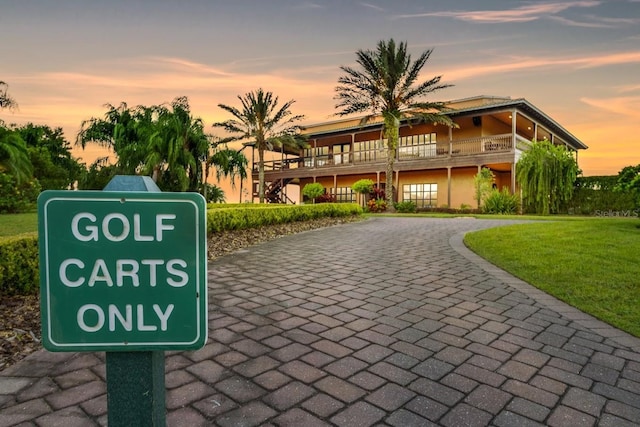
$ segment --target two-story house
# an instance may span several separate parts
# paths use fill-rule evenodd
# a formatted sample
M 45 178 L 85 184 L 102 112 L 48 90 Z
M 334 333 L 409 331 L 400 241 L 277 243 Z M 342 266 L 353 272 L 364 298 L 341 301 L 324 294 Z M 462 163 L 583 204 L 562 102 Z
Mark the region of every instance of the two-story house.
M 448 114 L 459 127 L 455 128 L 431 123 L 402 123 L 394 170 L 393 182 L 394 199 L 398 201 L 414 201 L 418 207 L 459 207 L 463 204 L 475 207 L 473 178 L 482 167 L 490 168 L 495 176 L 495 186 L 499 188 L 508 187 L 512 193 L 516 191 L 516 162 L 533 140 L 545 140 L 564 145 L 577 156 L 578 150 L 588 147 L 552 118 L 526 100 L 486 96 L 451 101 L 446 104 L 452 110 Z M 363 125 L 358 117 L 305 126 L 304 132 L 308 137 L 309 147 L 298 152 L 289 152 L 283 149 L 265 164 L 266 199 L 270 202 L 291 202 L 286 193 L 287 185 L 299 185 L 301 190 L 307 183 L 318 182 L 339 202 L 353 202 L 357 199 L 350 186 L 359 179 L 371 179 L 380 188 L 385 189 L 386 151 L 382 133 L 382 119 L 374 119 Z M 257 197 L 257 164 L 253 163 L 254 198 Z

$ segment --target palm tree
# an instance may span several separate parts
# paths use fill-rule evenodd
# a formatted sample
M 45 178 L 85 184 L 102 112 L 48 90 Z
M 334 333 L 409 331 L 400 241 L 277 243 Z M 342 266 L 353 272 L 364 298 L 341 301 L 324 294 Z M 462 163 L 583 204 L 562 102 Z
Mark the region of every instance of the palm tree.
M 209 142 L 204 131 L 203 121 L 199 118 L 194 118 L 191 114 L 187 97 L 179 97 L 172 100 L 171 109 L 163 107 L 157 107 L 158 120 L 151 128 L 152 134 L 148 136 L 149 145 L 144 170 L 148 172 L 153 172 L 153 176 L 158 176 L 159 172 L 163 171 L 165 176 L 175 183 L 172 189 L 180 191 L 198 191 L 203 173 L 202 164 L 206 157 L 209 147 Z
M 265 189 L 264 164 L 264 151 L 282 145 L 295 148 L 301 148 L 306 146 L 305 139 L 299 134 L 300 126 L 294 123 L 304 119 L 303 115 L 292 115 L 290 108 L 295 101 L 291 100 L 278 107 L 278 96 L 274 97 L 271 92 L 264 92 L 262 87 L 255 91 L 246 93 L 243 97 L 237 96 L 242 105 L 241 109 L 218 103 L 219 107 L 233 115 L 236 118 L 217 123 L 212 126 L 221 127 L 233 135 L 226 139 L 230 141 L 246 139 L 252 139 L 258 151 L 259 193 L 259 202 L 263 204 Z
M 239 177 L 241 182 L 248 177 L 246 169 L 248 164 L 248 160 L 242 152 L 227 148 L 228 147 L 221 148 L 217 145 L 212 145 L 214 152 L 212 155 L 207 158 L 205 165 L 205 175 L 208 179 L 209 169 L 212 165 L 216 171 L 216 179 L 219 181 L 222 177 L 229 178 L 232 188 L 235 188 L 235 178 Z
M 8 84 L 3 81 L 0 81 L 0 109 L 6 108 L 11 109 L 17 108 L 17 102 L 12 97 L 7 94 Z
M 339 103 L 335 106 L 340 110 L 335 114 L 342 116 L 357 113 L 370 112 L 362 119 L 362 125 L 380 114 L 384 120 L 383 133 L 387 146 L 386 195 L 387 207 L 393 210 L 393 170 L 399 135 L 399 127 L 402 120 L 437 123 L 449 126 L 456 126 L 450 118 L 442 113 L 448 110 L 443 103 L 419 101 L 425 96 L 433 92 L 451 86 L 439 84 L 441 76 L 437 76 L 421 83 L 417 83 L 421 71 L 432 53 L 431 49 L 424 52 L 413 63 L 405 41 L 396 45 L 394 39 L 379 41 L 376 50 L 358 50 L 356 53 L 359 70 L 348 66 L 339 67 L 347 74 L 339 77 L 335 98 Z
M 18 131 L 12 130 L 0 125 L 0 172 L 5 172 L 14 176 L 18 184 L 29 180 L 32 176 L 32 166 L 26 144 L 20 135 Z
M 76 142 L 84 148 L 87 143 L 97 143 L 114 151 L 118 158 L 117 165 L 118 173 L 133 175 L 139 173 L 149 174 L 162 189 L 173 191 L 197 191 L 202 177 L 202 163 L 208 149 L 208 142 L 201 119 L 192 117 L 187 97 L 177 97 L 169 105 L 139 106 L 133 109 L 122 103 L 117 107 L 107 104 L 108 111 L 103 118 L 92 118 L 83 122 Z
M 118 173 L 130 175 L 136 174 L 144 163 L 147 152 L 148 137 L 152 132 L 152 127 L 155 111 L 154 107 L 146 107 L 140 106 L 134 109 L 128 107 L 123 101 L 118 107 L 110 104 L 105 105 L 108 109 L 103 118 L 93 118 L 83 121 L 76 139 L 76 145 L 80 145 L 84 149 L 88 143 L 94 143 L 111 150 L 118 156 L 117 165 Z

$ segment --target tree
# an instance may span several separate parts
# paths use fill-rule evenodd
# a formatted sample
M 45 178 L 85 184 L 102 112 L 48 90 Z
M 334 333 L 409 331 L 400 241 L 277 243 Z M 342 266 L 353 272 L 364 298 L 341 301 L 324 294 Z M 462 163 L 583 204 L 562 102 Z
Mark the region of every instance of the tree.
M 523 153 L 516 166 L 516 178 L 522 190 L 523 206 L 528 210 L 545 215 L 559 212 L 563 203 L 567 203 L 571 198 L 575 182 L 580 172 L 576 160 L 564 145 L 556 145 L 548 141 L 534 141 L 529 149 Z
M 387 207 L 393 207 L 393 170 L 399 135 L 399 127 L 402 120 L 443 124 L 449 126 L 456 126 L 450 118 L 442 113 L 448 110 L 443 103 L 420 101 L 424 96 L 452 85 L 439 84 L 442 76 L 437 76 L 421 83 L 417 83 L 421 71 L 433 50 L 424 51 L 414 62 L 408 52 L 406 41 L 396 45 L 394 39 L 386 41 L 379 41 L 376 50 L 360 50 L 356 52 L 358 69 L 347 66 L 339 67 L 346 73 L 338 79 L 339 85 L 335 88 L 338 111 L 337 115 L 342 116 L 357 113 L 370 112 L 362 120 L 363 125 L 373 118 L 381 115 L 384 121 L 383 132 L 387 150 L 386 185 Z
M 23 126 L 15 128 L 25 142 L 33 168 L 33 176 L 38 179 L 43 190 L 56 189 L 68 189 L 79 179 L 85 170 L 85 166 L 71 155 L 71 145 L 65 138 L 62 128 L 52 129 L 48 126 L 29 123 Z
M 168 105 L 140 106 L 130 109 L 125 102 L 116 107 L 107 103 L 108 110 L 103 119 L 92 118 L 83 122 L 76 142 L 83 147 L 88 143 L 97 143 L 112 150 L 117 156 L 116 173 L 131 175 L 142 173 L 151 176 L 161 189 L 168 191 L 199 191 L 202 175 L 202 163 L 206 157 L 209 145 L 202 120 L 192 117 L 187 97 L 177 97 Z
M 28 181 L 32 176 L 33 170 L 26 144 L 17 131 L 5 127 L 0 124 L 0 172 L 5 172 L 14 177 L 18 184 Z
M 640 164 L 639 165 L 625 167 L 619 172 L 616 185 L 614 188 L 616 191 L 631 194 L 634 198 L 636 207 L 640 207 Z
M 149 142 L 143 170 L 157 178 L 161 172 L 163 177 L 159 185 L 168 185 L 174 191 L 198 191 L 203 174 L 202 164 L 206 159 L 209 148 L 209 142 L 204 130 L 202 119 L 192 117 L 187 97 L 177 97 L 170 105 L 171 109 L 164 107 L 155 107 L 158 116 L 157 120 L 147 131 L 151 134 L 146 138 Z
M 261 87 L 255 91 L 246 93 L 244 97 L 238 96 L 242 108 L 237 108 L 223 104 L 218 104 L 218 107 L 230 113 L 235 118 L 222 122 L 216 123 L 212 126 L 223 128 L 232 135 L 224 141 L 231 141 L 247 139 L 254 143 L 258 151 L 259 197 L 259 202 L 264 203 L 265 184 L 264 167 L 264 151 L 273 149 L 282 146 L 294 148 L 301 148 L 306 146 L 306 140 L 299 134 L 300 126 L 294 123 L 304 119 L 304 115 L 292 115 L 290 108 L 296 101 L 290 100 L 279 106 L 279 99 L 270 92 L 266 92 Z
M 134 109 L 129 108 L 124 102 L 117 107 L 110 104 L 105 105 L 108 109 L 103 119 L 93 118 L 83 121 L 75 143 L 83 148 L 89 143 L 94 143 L 111 150 L 117 155 L 117 174 L 135 175 L 144 163 L 147 152 L 148 137 L 153 134 L 152 123 L 155 110 L 151 108 L 140 106 Z
M 325 190 L 321 183 L 309 183 L 304 186 L 302 190 L 302 194 L 309 199 L 312 200 L 312 203 L 315 204 L 315 199 L 319 197 L 324 194 L 325 194 Z
M 18 104 L 7 92 L 8 88 L 8 84 L 3 81 L 0 81 L 0 110 L 5 108 L 9 109 L 13 109 L 17 108 Z
M 209 167 L 213 166 L 216 171 L 216 179 L 219 181 L 222 177 L 229 178 L 233 189 L 235 187 L 235 178 L 239 177 L 241 182 L 247 178 L 247 174 L 246 169 L 248 165 L 248 160 L 242 152 L 226 148 L 218 149 L 208 158 L 206 166 Z
M 483 166 L 481 169 L 474 177 L 475 196 L 477 203 L 477 208 L 480 209 L 483 201 L 491 192 L 494 178 L 494 175 L 490 169 Z

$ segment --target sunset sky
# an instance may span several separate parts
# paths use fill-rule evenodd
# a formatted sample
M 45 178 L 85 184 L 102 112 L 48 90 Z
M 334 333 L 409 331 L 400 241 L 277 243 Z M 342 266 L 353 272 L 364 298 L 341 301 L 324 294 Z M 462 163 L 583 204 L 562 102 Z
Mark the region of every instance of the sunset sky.
M 0 118 L 9 123 L 33 123 L 64 127 L 66 138 L 73 143 L 82 120 L 105 114 L 104 104 L 126 102 L 129 106 L 161 104 L 183 95 L 188 97 L 194 114 L 205 121 L 208 132 L 220 132 L 209 125 L 228 118 L 216 104 L 237 104 L 236 96 L 261 87 L 285 100 L 294 99 L 293 113 L 306 115 L 306 124 L 335 119 L 333 95 L 341 65 L 354 65 L 356 49 L 373 49 L 378 40 L 392 38 L 407 42 L 415 58 L 425 49 L 435 49 L 421 76 L 425 79 L 438 75 L 455 86 L 436 93 L 432 100 L 443 101 L 480 95 L 508 96 L 528 99 L 590 147 L 578 156 L 584 175 L 616 174 L 623 166 L 640 164 L 640 0 L 521 1 L 505 0 L 482 0 L 434 1 L 428 0 L 360 1 L 228 0 L 109 0 L 0 0 L 0 80 L 9 83 L 9 94 L 19 102 L 18 112 L 0 111 Z M 94 151 L 76 151 L 86 161 L 94 159 Z

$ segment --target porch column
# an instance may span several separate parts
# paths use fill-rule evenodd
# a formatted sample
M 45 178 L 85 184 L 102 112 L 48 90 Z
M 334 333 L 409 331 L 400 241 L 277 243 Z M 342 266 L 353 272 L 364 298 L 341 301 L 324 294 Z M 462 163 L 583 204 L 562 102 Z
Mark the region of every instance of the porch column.
M 512 110 L 512 140 L 514 143 L 515 146 L 517 129 L 516 126 L 516 118 L 517 112 L 514 108 L 514 110 Z
M 511 193 L 514 194 L 515 194 L 516 190 L 516 164 L 515 162 L 511 164 Z
M 537 123 L 533 122 L 533 139 L 536 141 L 538 141 L 537 133 L 538 129 L 538 127 Z
M 449 127 L 448 132 L 449 144 L 449 155 L 451 155 L 452 151 L 453 132 L 453 127 Z
M 316 166 L 316 158 L 315 160 L 317 144 L 317 139 L 315 139 L 313 140 L 312 159 L 312 167 L 315 168 Z M 314 183 L 315 181 L 315 176 L 314 178 Z
M 376 173 L 376 178 L 378 190 L 380 187 L 380 173 L 378 170 Z
M 352 164 L 354 163 L 354 155 L 355 137 L 355 133 L 351 133 L 351 140 L 349 154 L 349 163 Z
M 399 169 L 396 173 L 395 188 L 396 191 L 395 196 L 396 194 L 395 201 L 398 202 L 399 200 L 399 171 L 400 173 Z
M 251 202 L 253 203 L 255 199 L 256 191 L 256 183 L 253 179 L 253 174 L 251 177 Z M 251 169 L 252 175 L 255 170 L 256 172 L 255 165 L 255 145 L 252 145 L 251 159 L 252 165 L 252 171 Z M 259 182 L 257 185 L 259 186 Z
M 451 180 L 452 170 L 451 166 L 447 166 L 447 187 L 448 185 L 447 192 L 447 205 L 450 209 L 451 207 L 451 195 L 452 191 L 451 186 Z
M 337 194 L 337 176 L 335 173 L 333 176 L 334 180 L 333 191 L 333 195 L 336 196 Z

